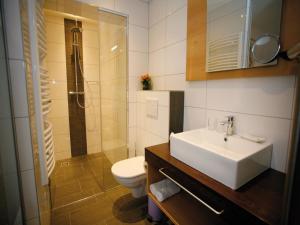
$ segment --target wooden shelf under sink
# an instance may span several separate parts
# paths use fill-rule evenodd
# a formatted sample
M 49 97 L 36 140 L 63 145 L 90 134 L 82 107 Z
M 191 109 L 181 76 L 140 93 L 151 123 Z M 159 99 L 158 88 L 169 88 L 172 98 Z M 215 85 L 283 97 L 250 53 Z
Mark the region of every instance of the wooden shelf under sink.
M 149 192 L 148 195 L 175 225 L 229 225 L 227 223 L 217 216 L 215 215 L 198 202 L 183 191 L 162 202 L 159 202 L 153 194 Z
M 175 224 L 182 225 L 188 225 L 199 224 L 203 225 L 232 224 L 244 224 L 246 223 L 237 223 L 230 217 L 240 217 L 236 220 L 245 221 L 251 221 L 246 224 L 264 224 L 276 225 L 280 224 L 281 214 L 281 210 L 285 177 L 283 173 L 270 169 L 235 191 L 204 174 L 192 168 L 180 161 L 170 155 L 169 143 L 159 145 L 146 148 L 145 153 L 145 158 L 148 164 L 147 175 L 147 181 L 148 195 L 158 206 Z M 149 185 L 165 178 L 158 170 L 161 168 L 168 168 L 173 177 L 177 177 L 185 186 L 199 193 L 212 192 L 204 195 L 208 199 L 213 199 L 217 202 L 222 202 L 220 206 L 225 207 L 226 215 L 219 216 L 215 214 L 189 195 L 183 191 L 160 203 L 150 192 Z M 231 221 L 226 220 L 229 217 Z

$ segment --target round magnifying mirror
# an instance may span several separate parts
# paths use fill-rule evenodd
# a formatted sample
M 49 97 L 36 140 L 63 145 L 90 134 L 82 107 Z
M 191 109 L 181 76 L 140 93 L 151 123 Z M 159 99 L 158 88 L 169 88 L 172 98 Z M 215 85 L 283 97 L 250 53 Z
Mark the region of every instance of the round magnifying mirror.
M 279 38 L 273 35 L 268 34 L 264 34 L 256 39 L 252 47 L 252 53 L 253 59 L 257 62 L 262 64 L 266 64 L 271 62 L 276 59 L 277 56 L 280 50 L 280 45 Z

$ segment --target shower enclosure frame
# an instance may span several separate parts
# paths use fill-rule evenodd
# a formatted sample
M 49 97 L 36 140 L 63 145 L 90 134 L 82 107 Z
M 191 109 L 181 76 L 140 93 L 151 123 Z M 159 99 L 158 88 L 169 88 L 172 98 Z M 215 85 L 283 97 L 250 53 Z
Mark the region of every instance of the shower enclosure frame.
M 118 12 L 114 10 L 107 9 L 102 7 L 98 7 L 98 9 L 97 9 L 100 14 L 101 10 L 103 12 L 113 14 L 118 16 L 125 17 L 126 21 L 126 68 L 126 113 L 127 111 L 126 128 L 127 132 L 126 133 L 126 144 L 127 150 L 126 155 L 127 153 L 127 159 L 129 156 L 129 103 L 128 105 L 129 101 L 129 15 L 124 13 Z M 103 143 L 102 132 L 100 132 L 101 140 L 101 150 L 102 152 Z M 102 114 L 102 108 L 100 105 L 100 117 Z M 101 72 L 99 69 L 99 75 L 101 78 Z M 101 131 L 103 126 L 101 121 Z M 100 100 L 101 98 L 101 90 L 100 91 Z M 136 154 L 135 150 L 134 148 L 134 154 Z M 101 67 L 100 63 L 99 66 L 100 67 Z M 99 53 L 101 50 L 100 48 Z M 101 89 L 101 85 L 100 88 Z

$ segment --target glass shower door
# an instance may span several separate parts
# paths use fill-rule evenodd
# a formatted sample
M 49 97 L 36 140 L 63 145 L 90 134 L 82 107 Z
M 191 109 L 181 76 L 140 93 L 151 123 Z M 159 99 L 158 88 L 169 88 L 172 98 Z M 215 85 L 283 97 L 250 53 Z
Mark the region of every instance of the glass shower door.
M 103 11 L 100 11 L 99 20 L 100 64 L 100 85 L 101 95 L 100 99 L 101 117 L 101 127 L 102 149 L 106 162 L 104 166 L 103 182 L 104 186 L 110 188 L 117 185 L 112 176 L 110 169 L 112 164 L 123 159 L 126 159 L 128 155 L 127 144 L 127 19 L 126 17 Z

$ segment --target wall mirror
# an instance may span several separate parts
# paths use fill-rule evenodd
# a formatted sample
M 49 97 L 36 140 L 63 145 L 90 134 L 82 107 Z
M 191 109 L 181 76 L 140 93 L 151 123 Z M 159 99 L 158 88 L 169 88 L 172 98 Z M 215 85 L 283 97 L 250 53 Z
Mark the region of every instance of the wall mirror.
M 256 54 L 252 54 L 253 44 L 259 39 L 264 40 L 260 37 L 269 36 L 273 37 L 272 41 L 255 49 L 260 55 L 269 56 L 271 57 L 274 52 L 279 51 L 280 46 L 279 44 L 282 4 L 282 0 L 207 0 L 207 25 L 206 48 L 206 72 L 214 72 L 219 71 L 250 68 L 264 66 L 271 66 L 277 64 L 277 60 L 270 60 L 266 63 L 261 63 L 254 58 Z

